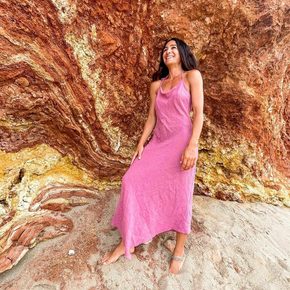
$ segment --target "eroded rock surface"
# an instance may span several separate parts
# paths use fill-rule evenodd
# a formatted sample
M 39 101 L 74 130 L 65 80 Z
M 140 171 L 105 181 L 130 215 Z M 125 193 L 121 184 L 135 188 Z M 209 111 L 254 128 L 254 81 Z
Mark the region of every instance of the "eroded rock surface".
M 81 207 L 75 207 L 63 215 L 73 221 L 74 227 L 69 235 L 65 235 L 41 243 L 26 254 L 22 261 L 16 267 L 0 275 L 0 288 L 8 290 L 21 289 L 132 289 L 191 289 L 195 290 L 228 289 L 234 290 L 245 289 L 271 289 L 288 290 L 290 278 L 289 244 L 290 242 L 289 209 L 259 202 L 242 204 L 235 202 L 218 200 L 203 196 L 193 196 L 193 209 L 192 230 L 186 244 L 187 257 L 182 271 L 176 276 L 168 272 L 169 267 L 170 251 L 163 245 L 167 240 L 175 238 L 175 234 L 171 231 L 163 233 L 153 238 L 152 243 L 138 246 L 131 260 L 121 257 L 116 263 L 102 266 L 99 262 L 104 253 L 112 249 L 119 241 L 119 233 L 110 226 L 111 217 L 117 201 L 119 191 L 98 192 L 99 200 L 91 200 L 88 204 Z M 69 255 L 69 250 L 75 250 L 75 255 Z
M 76 205 L 85 203 L 97 189 L 116 186 L 129 164 L 133 151 L 142 131 L 148 110 L 150 77 L 158 65 L 159 52 L 165 39 L 174 36 L 184 39 L 191 47 L 199 60 L 204 82 L 205 101 L 204 116 L 205 122 L 200 140 L 195 192 L 225 200 L 248 201 L 262 201 L 277 205 L 290 207 L 290 147 L 289 48 L 290 44 L 289 21 L 289 3 L 281 1 L 186 1 L 104 1 L 50 0 L 30 1 L 0 0 L 0 7 L 0 196 L 0 254 L 8 268 L 17 263 L 27 248 L 41 240 L 39 236 L 46 232 L 44 219 L 50 219 L 56 210 L 60 214 Z M 12 240 L 17 224 L 23 233 L 31 226 L 28 242 Z M 16 254 L 7 254 L 14 246 Z M 59 235 L 56 228 L 52 236 Z

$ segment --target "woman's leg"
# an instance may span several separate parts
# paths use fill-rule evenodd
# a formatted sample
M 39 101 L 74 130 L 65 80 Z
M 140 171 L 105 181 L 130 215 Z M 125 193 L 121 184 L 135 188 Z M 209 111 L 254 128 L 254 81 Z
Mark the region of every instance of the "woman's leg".
M 178 256 L 184 256 L 184 249 L 186 240 L 188 235 L 183 233 L 177 232 L 176 233 L 176 244 L 173 253 L 173 255 Z M 171 259 L 170 267 L 169 271 L 172 273 L 178 273 L 181 267 L 181 261 Z
M 125 254 L 125 247 L 122 239 L 121 242 L 116 246 L 114 250 L 111 251 L 106 253 L 102 259 L 101 262 L 103 264 L 109 264 L 115 262 L 119 259 L 119 257 Z M 134 247 L 130 249 L 130 252 L 133 253 L 135 249 Z

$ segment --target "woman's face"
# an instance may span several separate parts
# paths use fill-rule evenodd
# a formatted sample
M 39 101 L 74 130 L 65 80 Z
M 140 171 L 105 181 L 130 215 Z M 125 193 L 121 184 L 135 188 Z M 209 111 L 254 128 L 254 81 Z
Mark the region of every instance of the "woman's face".
M 166 66 L 173 64 L 180 64 L 180 55 L 178 50 L 177 45 L 175 40 L 170 40 L 166 45 L 163 50 L 163 60 Z

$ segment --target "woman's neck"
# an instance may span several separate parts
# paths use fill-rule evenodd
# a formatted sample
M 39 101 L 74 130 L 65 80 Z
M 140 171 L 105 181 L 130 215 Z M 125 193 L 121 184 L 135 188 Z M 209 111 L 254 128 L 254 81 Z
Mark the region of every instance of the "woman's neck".
M 168 79 L 171 80 L 179 76 L 183 73 L 183 71 L 181 67 L 173 67 L 175 68 L 170 68 L 169 70 L 169 74 Z

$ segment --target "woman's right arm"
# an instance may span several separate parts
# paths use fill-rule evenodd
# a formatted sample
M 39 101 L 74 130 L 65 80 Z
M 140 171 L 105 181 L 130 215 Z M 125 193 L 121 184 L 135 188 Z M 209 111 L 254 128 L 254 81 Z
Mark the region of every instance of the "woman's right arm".
M 150 106 L 147 119 L 145 123 L 142 135 L 140 138 L 138 145 L 142 145 L 143 146 L 150 135 L 155 126 L 156 121 L 155 108 L 155 103 L 157 91 L 158 90 L 160 81 L 155 81 L 151 83 L 149 92 L 150 94 Z
M 137 148 L 133 156 L 131 163 L 132 163 L 136 156 L 138 155 L 139 159 L 141 158 L 141 154 L 143 150 L 143 147 L 146 141 L 150 135 L 155 126 L 156 121 L 155 108 L 156 95 L 160 85 L 160 80 L 151 83 L 149 92 L 150 94 L 150 106 L 147 119 L 144 126 L 143 132 L 138 143 Z

